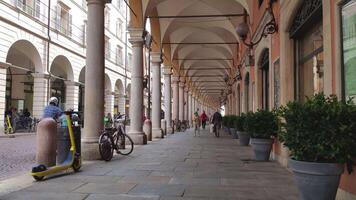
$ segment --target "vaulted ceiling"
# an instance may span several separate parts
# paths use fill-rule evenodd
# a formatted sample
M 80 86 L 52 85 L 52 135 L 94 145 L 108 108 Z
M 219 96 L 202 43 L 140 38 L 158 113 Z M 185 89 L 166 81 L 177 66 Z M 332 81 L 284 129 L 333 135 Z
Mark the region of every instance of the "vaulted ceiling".
M 155 40 L 159 40 L 159 45 L 163 50 L 164 55 L 173 63 L 174 71 L 182 77 L 186 77 L 186 81 L 201 94 L 214 102 L 218 102 L 221 90 L 227 88 L 223 78 L 227 74 L 232 74 L 236 68 L 239 58 L 239 39 L 234 28 L 242 22 L 245 11 L 249 13 L 250 0 L 142 0 L 142 9 L 146 20 L 150 20 L 152 32 L 159 32 L 153 35 Z

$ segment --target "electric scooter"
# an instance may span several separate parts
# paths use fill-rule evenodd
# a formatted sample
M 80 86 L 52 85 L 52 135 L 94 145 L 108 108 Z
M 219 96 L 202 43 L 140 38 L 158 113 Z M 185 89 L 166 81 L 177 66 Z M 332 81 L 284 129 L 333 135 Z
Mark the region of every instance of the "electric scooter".
M 40 164 L 32 168 L 31 177 L 32 175 L 35 180 L 39 181 L 43 180 L 44 177 L 72 168 L 76 172 L 78 172 L 81 166 L 81 160 L 80 153 L 77 152 L 77 148 L 75 142 L 75 137 L 73 132 L 71 116 L 73 114 L 75 114 L 75 112 L 69 111 L 63 112 L 66 116 L 67 125 L 70 139 L 70 150 L 68 153 L 66 160 L 62 163 L 58 165 L 48 168 L 44 165 Z

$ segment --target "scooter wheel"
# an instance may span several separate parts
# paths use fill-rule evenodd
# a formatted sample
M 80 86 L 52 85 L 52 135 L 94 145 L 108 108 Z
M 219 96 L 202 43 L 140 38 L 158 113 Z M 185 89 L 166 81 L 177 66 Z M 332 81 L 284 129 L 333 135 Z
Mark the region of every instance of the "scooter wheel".
M 33 176 L 33 178 L 37 181 L 42 181 L 44 178 L 44 176 Z
M 77 158 L 75 158 L 73 162 L 72 167 L 75 172 L 78 172 L 80 170 L 81 166 L 80 160 Z

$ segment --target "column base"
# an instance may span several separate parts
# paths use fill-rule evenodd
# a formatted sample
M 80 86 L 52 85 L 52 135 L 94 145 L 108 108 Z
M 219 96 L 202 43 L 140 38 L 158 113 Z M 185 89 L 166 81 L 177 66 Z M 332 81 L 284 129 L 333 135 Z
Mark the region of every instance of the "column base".
M 152 134 L 153 138 L 164 138 L 164 136 L 163 132 L 161 128 L 153 128 L 152 130 Z
M 101 156 L 99 150 L 98 142 L 90 142 L 82 141 L 81 144 L 81 156 L 83 160 L 101 160 Z
M 171 127 L 167 127 L 167 134 L 173 134 L 173 128 Z
M 143 132 L 144 132 L 146 136 L 148 141 L 152 141 L 152 124 L 151 120 L 147 119 L 146 119 L 143 126 Z
M 132 140 L 133 140 L 135 146 L 136 145 L 146 145 L 147 143 L 147 137 L 144 132 L 130 132 L 128 133 Z

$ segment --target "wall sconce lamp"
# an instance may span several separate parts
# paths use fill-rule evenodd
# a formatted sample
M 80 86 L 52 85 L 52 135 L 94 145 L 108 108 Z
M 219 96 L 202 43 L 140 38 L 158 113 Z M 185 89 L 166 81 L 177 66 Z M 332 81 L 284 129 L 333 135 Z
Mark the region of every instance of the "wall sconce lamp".
M 269 14 L 270 14 L 272 18 L 264 27 L 259 39 L 255 42 L 250 41 L 248 44 L 246 41 L 249 31 L 249 27 L 246 21 L 247 21 L 246 16 L 247 18 L 247 14 L 244 18 L 244 22 L 240 23 L 236 28 L 236 31 L 239 36 L 245 45 L 251 49 L 256 45 L 263 39 L 261 38 L 267 37 L 267 35 L 272 34 L 273 34 L 278 31 L 278 26 L 276 22 L 272 7 L 272 4 L 277 0 L 269 0 L 269 5 L 266 9 Z

